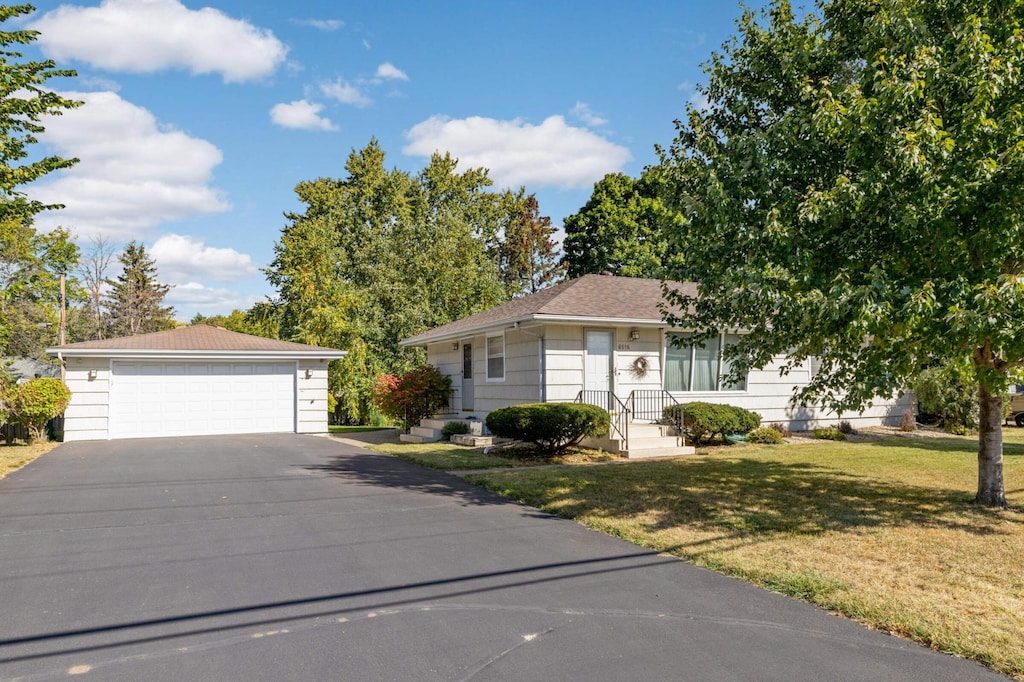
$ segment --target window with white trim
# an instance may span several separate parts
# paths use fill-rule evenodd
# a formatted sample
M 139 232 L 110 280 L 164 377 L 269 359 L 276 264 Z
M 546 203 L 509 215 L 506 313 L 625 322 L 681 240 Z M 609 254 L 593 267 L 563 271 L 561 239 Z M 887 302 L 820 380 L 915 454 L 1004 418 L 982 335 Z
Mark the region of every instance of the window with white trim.
M 724 334 L 704 340 L 702 347 L 687 340 L 693 335 L 686 333 L 666 334 L 666 352 L 664 374 L 664 389 L 672 392 L 694 392 L 739 391 L 746 390 L 746 376 L 736 383 L 723 383 L 723 378 L 729 374 L 730 362 L 722 357 L 721 349 L 727 346 L 736 344 L 739 340 L 739 334 Z
M 505 376 L 505 343 L 504 334 L 497 336 L 488 336 L 486 340 L 486 367 L 487 365 L 486 378 L 489 381 L 497 381 L 504 380 Z

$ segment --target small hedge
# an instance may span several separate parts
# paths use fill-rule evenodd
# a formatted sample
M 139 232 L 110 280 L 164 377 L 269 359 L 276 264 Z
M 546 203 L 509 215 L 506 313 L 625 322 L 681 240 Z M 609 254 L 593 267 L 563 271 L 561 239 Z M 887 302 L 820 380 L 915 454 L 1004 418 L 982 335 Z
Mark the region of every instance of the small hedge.
M 815 428 L 813 431 L 813 438 L 836 441 L 842 441 L 846 440 L 846 434 L 841 431 L 836 425 L 823 428 Z
M 760 427 L 753 430 L 747 434 L 746 442 L 750 443 L 776 445 L 782 444 L 785 442 L 780 431 L 770 427 Z
M 470 428 L 469 424 L 463 421 L 454 421 L 445 423 L 441 430 L 442 440 L 449 441 L 453 435 L 462 434 L 467 434 L 470 432 Z
M 759 427 L 761 419 L 756 413 L 735 406 L 698 402 L 692 402 L 666 407 L 662 415 L 676 425 L 680 423 L 680 411 L 682 415 L 682 428 L 686 437 L 696 444 L 707 442 L 717 436 L 723 438 L 728 434 L 745 434 Z
M 610 417 L 607 411 L 599 407 L 573 403 L 539 403 L 512 406 L 495 410 L 487 415 L 486 424 L 489 431 L 499 437 L 534 443 L 541 456 L 556 456 L 585 438 L 607 436 L 610 426 Z

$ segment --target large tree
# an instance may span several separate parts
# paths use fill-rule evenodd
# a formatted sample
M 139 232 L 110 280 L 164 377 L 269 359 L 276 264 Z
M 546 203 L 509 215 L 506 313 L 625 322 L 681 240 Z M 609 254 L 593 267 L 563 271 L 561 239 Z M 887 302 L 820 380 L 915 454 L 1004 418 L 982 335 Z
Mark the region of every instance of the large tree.
M 569 277 L 575 278 L 587 274 L 599 274 L 606 271 L 618 276 L 653 278 L 663 277 L 666 254 L 666 243 L 663 220 L 664 210 L 658 195 L 657 170 L 652 170 L 635 179 L 621 173 L 609 174 L 595 184 L 591 197 L 579 211 L 564 220 L 565 238 L 563 244 L 563 260 Z
M 20 187 L 54 171 L 72 166 L 77 160 L 52 156 L 26 161 L 47 116 L 55 116 L 82 103 L 63 98 L 45 85 L 48 79 L 75 76 L 74 70 L 57 70 L 53 61 L 23 61 L 23 55 L 11 47 L 33 43 L 39 33 L 27 30 L 0 30 L 0 353 L 39 356 L 55 339 L 58 276 L 74 266 L 78 253 L 67 231 L 57 230 L 48 235 L 40 235 L 32 226 L 33 217 L 42 211 L 61 207 L 28 199 Z M 0 6 L 0 24 L 35 11 L 30 5 Z
M 57 77 L 72 77 L 77 74 L 72 70 L 57 70 L 53 61 L 21 61 L 23 54 L 9 48 L 13 45 L 26 45 L 36 40 L 39 32 L 28 30 L 0 31 L 0 152 L 0 222 L 30 223 L 33 216 L 42 211 L 61 207 L 30 200 L 17 188 L 36 180 L 53 171 L 70 167 L 78 160 L 51 156 L 28 162 L 23 162 L 29 155 L 29 147 L 37 142 L 36 136 L 44 131 L 41 121 L 44 117 L 59 115 L 65 110 L 80 106 L 81 102 L 67 99 L 46 87 L 46 80 Z M 0 24 L 35 11 L 31 5 L 0 6 Z
M 163 306 L 163 300 L 171 286 L 159 283 L 155 262 L 146 252 L 145 247 L 133 240 L 125 248 L 118 258 L 123 268 L 117 279 L 109 281 L 110 290 L 107 296 L 107 308 L 110 320 L 110 329 L 113 336 L 130 336 L 173 328 L 173 308 Z
M 540 215 L 539 204 L 534 194 L 526 195 L 523 189 L 518 194 L 506 193 L 506 224 L 498 241 L 497 252 L 500 277 L 508 295 L 515 296 L 534 293 L 560 281 L 565 268 L 557 257 L 558 248 L 552 237 L 555 231 L 549 217 Z
M 1024 3 L 999 0 L 836 0 L 818 3 L 818 12 L 796 16 L 786 0 L 775 0 L 764 13 L 746 12 L 739 23 L 739 34 L 708 62 L 707 108 L 690 108 L 661 164 L 670 183 L 665 198 L 677 213 L 670 239 L 681 260 L 669 275 L 699 283 L 695 300 L 676 293 L 669 298 L 690 312 L 672 319 L 709 337 L 724 328 L 749 331 L 732 351 L 735 374 L 766 365 L 777 355 L 788 354 L 787 368 L 817 355 L 820 369 L 796 400 L 821 401 L 839 411 L 855 410 L 906 385 L 925 365 L 970 358 L 980 411 L 977 503 L 1004 507 L 1001 394 L 1024 360 L 1024 28 Z

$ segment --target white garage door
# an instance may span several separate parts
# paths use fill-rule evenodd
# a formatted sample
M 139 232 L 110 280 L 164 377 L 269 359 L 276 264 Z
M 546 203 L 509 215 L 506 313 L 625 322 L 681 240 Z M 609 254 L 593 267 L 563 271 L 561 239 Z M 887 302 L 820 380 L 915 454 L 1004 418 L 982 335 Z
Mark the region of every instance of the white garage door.
M 295 430 L 295 389 L 296 365 L 291 363 L 114 362 L 112 368 L 109 432 L 111 438 L 121 438 L 242 433 L 291 432 Z

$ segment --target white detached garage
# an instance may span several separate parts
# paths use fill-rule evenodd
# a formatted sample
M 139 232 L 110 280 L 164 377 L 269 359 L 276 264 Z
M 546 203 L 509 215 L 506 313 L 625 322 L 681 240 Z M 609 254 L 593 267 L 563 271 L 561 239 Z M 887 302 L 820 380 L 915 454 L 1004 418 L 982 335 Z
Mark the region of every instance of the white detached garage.
M 67 384 L 73 395 L 65 416 L 64 441 L 148 437 L 283 432 L 316 433 L 327 431 L 327 368 L 330 360 L 344 357 L 344 351 L 257 337 L 206 325 L 197 325 L 137 336 L 69 344 L 47 349 L 65 363 Z

